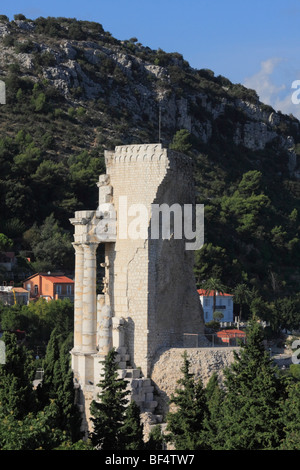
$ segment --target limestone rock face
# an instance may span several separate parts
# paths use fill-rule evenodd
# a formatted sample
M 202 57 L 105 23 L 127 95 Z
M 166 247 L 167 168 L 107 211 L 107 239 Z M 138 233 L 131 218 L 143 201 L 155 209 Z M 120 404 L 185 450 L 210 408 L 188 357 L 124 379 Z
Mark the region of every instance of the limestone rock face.
M 221 384 L 223 379 L 223 370 L 231 365 L 234 360 L 233 351 L 238 349 L 229 347 L 213 348 L 204 347 L 202 348 L 190 348 L 186 349 L 180 348 L 163 349 L 158 351 L 153 363 L 153 367 L 151 373 L 151 378 L 156 394 L 156 399 L 158 402 L 158 411 L 164 415 L 169 411 L 169 401 L 171 397 L 178 385 L 177 381 L 181 378 L 182 374 L 180 370 L 183 364 L 183 354 L 186 350 L 190 364 L 190 372 L 194 374 L 196 379 L 200 378 L 205 387 L 213 372 L 216 372 Z
M 300 132 L 299 121 L 276 111 L 260 102 L 256 95 L 231 83 L 224 86 L 213 74 L 209 77 L 185 63 L 179 54 L 169 54 L 153 51 L 146 47 L 125 41 L 112 40 L 105 34 L 101 35 L 95 40 L 90 40 L 90 36 L 82 40 L 66 39 L 66 37 L 48 38 L 37 33 L 35 22 L 19 20 L 11 23 L 4 22 L 0 23 L 0 36 L 3 42 L 0 46 L 0 60 L 4 71 L 12 63 L 20 63 L 22 75 L 36 82 L 40 73 L 48 82 L 50 86 L 54 86 L 72 106 L 88 106 L 87 100 L 100 100 L 103 108 L 121 110 L 129 117 L 135 130 L 139 130 L 142 122 L 149 122 L 150 127 L 158 128 L 158 117 L 160 109 L 162 135 L 169 143 L 177 129 L 185 128 L 202 143 L 208 144 L 221 133 L 224 139 L 254 152 L 264 150 L 270 145 L 280 154 L 286 153 L 288 157 L 286 165 L 291 177 L 299 178 L 298 157 L 295 151 L 295 136 Z M 45 62 L 35 75 L 35 54 L 41 54 L 45 52 L 53 59 L 51 65 Z M 12 41 L 7 41 L 7 35 L 20 44 L 32 43 L 32 51 L 18 52 Z

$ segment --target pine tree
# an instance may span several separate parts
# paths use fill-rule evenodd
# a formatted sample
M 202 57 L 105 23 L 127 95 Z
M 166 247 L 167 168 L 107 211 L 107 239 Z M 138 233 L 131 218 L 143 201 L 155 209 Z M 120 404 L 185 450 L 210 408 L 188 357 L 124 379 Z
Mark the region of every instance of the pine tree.
M 285 436 L 281 445 L 279 449 L 286 450 L 300 450 L 300 381 L 289 384 L 288 389 L 288 396 L 283 404 L 282 409 L 282 415 L 283 427 Z
M 93 430 L 91 434 L 91 440 L 94 446 L 102 450 L 122 450 L 124 447 L 122 428 L 125 418 L 125 414 L 128 403 L 127 395 L 130 393 L 126 390 L 127 384 L 124 379 L 118 378 L 116 358 L 116 353 L 115 349 L 111 349 L 105 358 L 103 374 L 101 374 L 102 379 L 98 385 L 101 391 L 98 395 L 98 401 L 93 401 L 90 408 L 92 417 L 91 420 L 93 424 Z
M 148 450 L 163 450 L 165 446 L 165 439 L 162 433 L 162 431 L 161 426 L 158 424 L 154 426 L 154 427 L 150 432 L 148 441 L 145 444 L 145 449 Z
M 208 382 L 205 389 L 208 407 L 209 415 L 205 422 L 205 425 L 207 429 L 207 441 L 212 449 L 216 443 L 216 437 L 218 433 L 218 429 L 220 418 L 220 411 L 224 398 L 225 394 L 224 390 L 220 387 L 217 374 L 213 373 Z
M 56 369 L 54 374 L 56 386 L 56 398 L 55 400 L 60 411 L 58 427 L 67 432 L 67 434 L 73 443 L 81 439 L 82 435 L 81 430 L 80 432 L 82 418 L 78 407 L 75 401 L 74 377 L 70 362 L 70 346 L 67 340 L 60 346 L 60 355 L 56 365 Z
M 264 450 L 277 448 L 282 438 L 282 432 L 280 418 L 280 408 L 281 402 L 284 398 L 284 384 L 263 345 L 263 333 L 261 327 L 256 321 L 252 320 L 247 336 L 247 343 L 241 346 L 240 353 L 234 352 L 235 360 L 231 366 L 224 371 L 226 394 L 220 414 L 220 424 L 216 438 L 215 450 Z
M 54 400 L 58 409 L 56 417 L 56 427 L 67 433 L 67 437 L 73 442 L 78 441 L 82 436 L 80 431 L 81 423 L 81 418 L 79 409 L 75 402 L 75 392 L 73 376 L 73 372 L 71 368 L 69 352 L 71 348 L 69 338 L 65 339 L 65 335 L 58 330 L 56 328 L 52 333 L 47 348 L 44 363 L 44 375 L 42 385 L 38 387 L 39 400 L 42 407 L 48 406 L 51 401 Z
M 170 402 L 176 406 L 176 410 L 167 414 L 167 440 L 175 445 L 176 450 L 196 450 L 207 449 L 206 438 L 205 421 L 208 415 L 208 411 L 207 402 L 204 389 L 201 380 L 196 381 L 193 374 L 189 372 L 189 363 L 186 351 L 183 355 L 184 362 L 181 371 L 184 377 L 178 380 L 179 387 L 175 389 L 175 394 L 172 394 Z
M 18 345 L 17 340 L 15 335 L 7 332 L 6 331 L 1 339 L 5 344 L 6 360 L 5 364 L 0 365 L 0 415 L 5 416 L 11 412 L 18 419 L 22 419 L 28 412 L 32 412 L 36 410 L 36 399 L 32 384 L 34 377 L 34 364 L 32 355 L 26 349 L 23 345 Z
M 121 429 L 122 439 L 122 447 L 126 450 L 144 450 L 143 427 L 141 423 L 140 416 L 140 409 L 136 402 L 131 401 L 126 410 L 125 415 L 124 423 Z

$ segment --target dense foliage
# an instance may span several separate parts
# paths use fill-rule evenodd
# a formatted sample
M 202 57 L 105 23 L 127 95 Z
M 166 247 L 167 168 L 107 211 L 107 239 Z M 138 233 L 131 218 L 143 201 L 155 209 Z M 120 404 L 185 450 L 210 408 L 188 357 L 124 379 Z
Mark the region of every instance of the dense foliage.
M 257 321 L 252 320 L 247 333 L 247 343 L 243 344 L 239 352 L 235 352 L 235 359 L 231 366 L 225 368 L 225 381 L 221 388 L 214 373 L 204 389 L 200 380 L 195 378 L 189 371 L 190 364 L 186 354 L 183 356 L 184 364 L 182 370 L 183 376 L 178 382 L 178 387 L 172 400 L 177 406 L 176 410 L 168 414 L 167 419 L 169 434 L 166 434 L 177 450 L 205 449 L 216 450 L 252 450 L 299 449 L 299 378 L 295 378 L 291 373 L 287 376 L 283 376 L 270 358 L 263 345 L 263 333 Z
M 78 442 L 82 436 L 80 429 L 81 419 L 78 408 L 75 404 L 75 392 L 73 382 L 73 375 L 70 365 L 69 347 L 65 347 L 67 339 L 63 340 L 63 331 L 58 335 L 57 331 L 53 330 L 44 363 L 44 381 L 37 388 L 33 386 L 37 364 L 35 359 L 26 346 L 17 343 L 16 334 L 5 332 L 1 340 L 5 342 L 6 361 L 0 368 L 0 450 L 51 450 L 57 447 Z M 54 341 L 57 353 L 53 356 L 53 345 Z

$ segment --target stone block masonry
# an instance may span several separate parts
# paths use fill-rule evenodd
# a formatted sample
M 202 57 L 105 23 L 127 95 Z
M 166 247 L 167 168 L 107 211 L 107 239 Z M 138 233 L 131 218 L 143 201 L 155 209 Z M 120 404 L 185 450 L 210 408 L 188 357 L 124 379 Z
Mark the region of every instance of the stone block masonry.
M 186 204 L 195 205 L 192 160 L 187 156 L 162 148 L 161 144 L 118 146 L 114 151 L 105 151 L 106 174 L 99 177 L 99 204 L 97 209 L 77 212 L 71 222 L 74 226 L 75 274 L 74 345 L 72 352 L 72 366 L 85 403 L 89 403 L 92 396 L 96 396 L 103 360 L 111 347 L 117 348 L 120 369 L 139 370 L 144 382 L 137 387 L 137 383 L 133 381 L 135 393 L 139 388 L 138 401 L 150 405 L 151 411 L 155 404 L 149 384 L 145 381 L 150 375 L 154 358 L 158 350 L 176 343 L 183 333 L 203 334 L 203 313 L 197 293 L 193 271 L 193 252 L 186 249 L 184 235 L 181 240 L 174 236 L 174 221 L 170 220 L 171 231 L 169 238 L 151 237 L 151 210 L 153 204 L 171 206 L 176 204 L 182 207 Z M 100 242 L 105 244 L 105 256 L 101 265 L 104 269 L 103 292 L 96 297 L 96 251 Z M 141 208 L 147 211 L 146 230 L 141 227 Z
M 185 240 L 175 240 L 151 239 L 150 233 L 151 223 L 150 217 L 147 237 L 135 239 L 117 237 L 114 247 L 110 247 L 107 254 L 111 268 L 109 285 L 111 302 L 115 316 L 126 317 L 126 344 L 134 367 L 140 367 L 145 376 L 149 375 L 153 356 L 158 348 L 168 344 L 184 332 L 203 332 L 202 312 L 196 293 L 193 271 L 193 253 L 185 250 Z M 151 145 L 137 145 L 116 147 L 115 152 L 106 152 L 106 166 L 112 187 L 117 220 L 124 216 L 120 211 L 125 211 L 137 203 L 145 206 L 151 215 L 151 204 L 166 204 L 170 206 L 174 204 L 194 204 L 193 166 L 190 158 L 163 148 L 159 143 Z M 118 207 L 118 201 L 125 196 L 128 207 Z M 128 228 L 133 218 L 127 217 Z

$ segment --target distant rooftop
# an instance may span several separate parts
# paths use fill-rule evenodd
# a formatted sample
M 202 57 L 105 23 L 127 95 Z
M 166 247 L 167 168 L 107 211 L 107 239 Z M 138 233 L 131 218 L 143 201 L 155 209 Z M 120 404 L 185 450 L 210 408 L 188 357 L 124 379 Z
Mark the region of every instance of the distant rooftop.
M 198 289 L 197 291 L 200 296 L 214 296 L 214 292 L 216 295 L 217 296 L 228 296 L 232 297 L 232 294 L 224 293 L 217 291 L 212 291 L 214 290 L 209 291 L 204 289 Z

